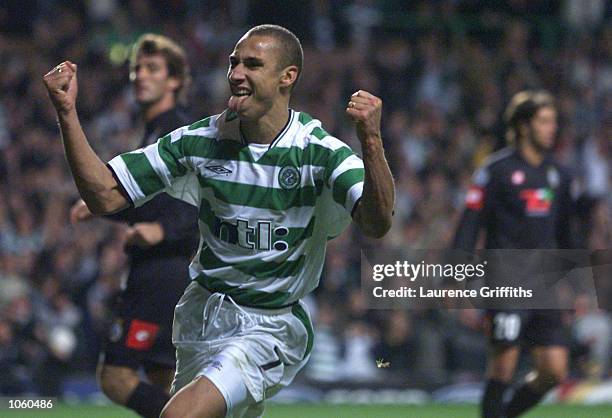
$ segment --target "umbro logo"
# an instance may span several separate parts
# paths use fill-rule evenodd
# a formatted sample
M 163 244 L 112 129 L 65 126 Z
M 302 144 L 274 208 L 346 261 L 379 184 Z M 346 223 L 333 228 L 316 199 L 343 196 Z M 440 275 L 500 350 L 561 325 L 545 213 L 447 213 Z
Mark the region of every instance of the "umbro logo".
M 223 175 L 227 175 L 232 173 L 232 171 L 220 165 L 216 165 L 212 166 L 206 166 L 205 169 L 211 171 L 216 174 Z

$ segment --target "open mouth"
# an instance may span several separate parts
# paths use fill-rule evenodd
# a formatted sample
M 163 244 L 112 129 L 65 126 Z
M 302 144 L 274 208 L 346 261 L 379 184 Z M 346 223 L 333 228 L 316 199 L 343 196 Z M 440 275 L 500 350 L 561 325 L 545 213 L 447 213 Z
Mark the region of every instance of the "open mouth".
M 232 94 L 228 101 L 228 107 L 232 110 L 236 112 L 240 111 L 242 107 L 244 102 L 252 93 L 249 89 L 243 88 L 231 88 Z
M 237 88 L 239 89 L 232 89 L 232 95 L 238 97 L 250 96 L 251 95 L 251 91 L 247 89 L 241 88 Z

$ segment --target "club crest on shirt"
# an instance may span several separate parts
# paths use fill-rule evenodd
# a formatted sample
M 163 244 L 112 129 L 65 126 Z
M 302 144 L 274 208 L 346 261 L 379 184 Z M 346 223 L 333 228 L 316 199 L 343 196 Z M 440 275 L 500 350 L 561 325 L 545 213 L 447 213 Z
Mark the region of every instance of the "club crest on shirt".
M 300 172 L 296 167 L 292 166 L 284 166 L 279 172 L 278 177 L 278 181 L 280 185 L 283 189 L 292 189 L 296 187 L 300 184 L 301 176 Z
M 521 185 L 525 180 L 525 173 L 521 170 L 517 170 L 512 173 L 511 180 L 513 185 Z

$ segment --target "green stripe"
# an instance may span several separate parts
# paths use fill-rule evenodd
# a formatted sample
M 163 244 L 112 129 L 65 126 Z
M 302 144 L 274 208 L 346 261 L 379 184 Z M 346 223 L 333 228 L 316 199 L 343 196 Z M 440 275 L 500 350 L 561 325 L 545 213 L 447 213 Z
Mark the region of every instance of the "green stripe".
M 349 147 L 343 147 L 335 151 L 318 144 L 309 144 L 306 148 L 302 149 L 298 147 L 282 148 L 276 147 L 266 153 L 257 163 L 267 165 L 283 166 L 292 165 L 296 167 L 300 167 L 304 165 L 309 165 L 323 167 L 329 167 L 330 158 L 336 156 L 343 159 L 354 154 Z
M 305 125 L 312 121 L 313 119 L 310 115 L 304 112 L 300 112 L 298 120 L 303 125 Z
M 202 188 L 211 188 L 216 198 L 221 201 L 230 204 L 239 205 L 272 210 L 286 210 L 293 207 L 315 206 L 317 196 L 321 193 L 323 186 L 322 182 L 316 181 L 314 186 L 306 186 L 293 189 L 280 189 L 216 180 L 198 175 L 198 179 Z
M 321 127 L 315 127 L 311 132 L 310 134 L 314 136 L 320 140 L 322 140 L 326 137 L 331 135 Z
M 249 307 L 275 309 L 289 305 L 288 301 L 293 294 L 286 292 L 273 292 L 269 293 L 230 285 L 221 279 L 206 275 L 202 273 L 194 279 L 201 285 L 209 291 L 213 293 L 218 292 L 229 295 L 237 304 Z
M 294 247 L 300 244 L 302 241 L 311 237 L 313 233 L 315 222 L 315 218 L 316 217 L 312 216 L 306 228 L 294 227 L 289 227 L 288 230 L 289 230 L 287 235 L 280 238 L 284 241 L 290 246 L 288 247 Z
M 335 151 L 320 144 L 311 143 L 304 148 L 294 146 L 286 148 L 282 147 L 274 147 L 267 151 L 255 164 L 281 167 L 289 165 L 300 167 L 304 165 L 310 165 L 322 167 L 327 167 L 330 158 L 334 158 L 333 167 L 339 165 L 344 159 L 353 154 L 352 150 L 348 147 L 343 147 Z M 185 135 L 174 144 L 181 142 L 185 156 L 193 156 L 208 159 L 216 159 L 249 162 L 254 162 L 247 146 L 232 140 L 217 141 L 213 138 L 190 135 Z
M 328 182 L 334 170 L 338 167 L 348 158 L 353 155 L 352 150 L 346 148 L 342 148 L 337 150 L 333 154 L 327 164 L 325 174 L 325 178 L 326 182 Z
M 219 159 L 245 161 L 251 161 L 250 155 L 246 146 L 235 141 L 226 139 L 218 141 L 213 137 L 206 137 L 195 135 L 184 135 L 175 142 L 180 142 L 185 156 L 188 157 L 192 156 L 213 159 Z
M 170 134 L 161 138 L 158 144 L 158 152 L 161 158 L 170 172 L 171 176 L 175 178 L 185 175 L 187 170 L 179 161 L 184 156 L 181 147 L 182 143 L 179 141 L 172 142 Z
M 303 267 L 306 259 L 305 255 L 300 256 L 297 260 L 293 261 L 272 262 L 268 262 L 256 260 L 236 263 L 227 263 L 217 257 L 211 249 L 208 247 L 201 252 L 199 260 L 205 270 L 209 270 L 230 267 L 247 275 L 260 279 L 264 279 L 272 277 L 285 278 L 285 277 L 296 276 Z
M 200 207 L 198 216 L 200 220 L 208 226 L 211 233 L 214 231 L 214 219 L 215 215 L 210 205 L 206 199 L 201 199 Z
M 364 179 L 364 168 L 354 168 L 346 171 L 336 178 L 333 187 L 333 196 L 335 201 L 341 205 L 344 206 L 347 198 L 347 194 L 350 188 Z
M 122 154 L 121 156 L 129 171 L 139 186 L 144 195 L 148 196 L 165 188 L 165 186 L 153 168 L 145 154 L 140 152 Z
M 313 327 L 308 315 L 304 309 L 299 302 L 292 306 L 292 314 L 298 318 L 302 323 L 306 329 L 308 337 L 306 350 L 303 359 L 311 352 L 313 346 L 314 340 L 314 334 Z
M 257 164 L 283 167 L 289 165 L 299 167 L 306 165 L 328 167 L 330 173 L 346 158 L 354 153 L 348 146 L 333 150 L 320 144 L 309 143 L 304 149 L 296 146 L 287 148 L 281 147 L 273 147 L 269 150 L 258 160 Z M 247 145 L 231 139 L 225 139 L 217 140 L 213 137 L 185 134 L 173 144 L 181 151 L 182 156 L 187 157 L 191 156 L 209 159 L 218 159 L 249 162 L 254 162 Z M 309 133 L 321 141 L 330 134 L 320 127 L 316 127 Z M 189 128 L 193 129 L 210 126 L 210 117 L 192 124 Z M 301 124 L 306 124 L 313 120 L 307 113 L 300 113 L 299 120 Z M 331 157 L 333 161 L 329 162 Z
M 306 227 L 289 227 L 287 235 L 279 237 L 273 235 L 273 239 L 278 238 L 275 242 L 274 240 L 273 243 L 281 240 L 286 242 L 290 248 L 299 245 L 302 241 L 311 237 L 313 233 L 315 222 L 315 218 L 313 215 Z M 209 230 L 213 233 L 215 229 L 215 217 L 216 215 L 209 203 L 206 199 L 202 199 L 201 201 L 199 213 L 199 219 L 208 226 Z

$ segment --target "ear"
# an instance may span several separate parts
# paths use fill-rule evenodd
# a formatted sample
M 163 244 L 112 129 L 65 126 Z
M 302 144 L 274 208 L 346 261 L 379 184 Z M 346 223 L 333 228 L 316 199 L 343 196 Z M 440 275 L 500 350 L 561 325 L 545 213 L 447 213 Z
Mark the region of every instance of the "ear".
M 181 86 L 181 84 L 178 78 L 174 77 L 169 77 L 168 80 L 168 86 L 172 91 L 176 92 Z
M 296 81 L 298 77 L 299 72 L 297 66 L 292 65 L 283 69 L 281 74 L 280 83 L 281 88 L 287 88 L 292 86 Z

